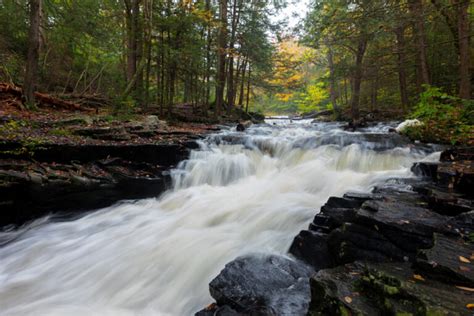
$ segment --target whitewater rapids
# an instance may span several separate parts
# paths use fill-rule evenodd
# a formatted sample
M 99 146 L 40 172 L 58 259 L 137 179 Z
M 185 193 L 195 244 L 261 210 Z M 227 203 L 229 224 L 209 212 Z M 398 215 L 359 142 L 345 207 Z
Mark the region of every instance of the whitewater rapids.
M 312 124 L 308 121 L 275 120 L 268 124 L 253 127 L 243 134 L 230 129 L 209 137 L 201 143 L 201 150 L 193 151 L 189 160 L 180 164 L 172 173 L 174 187 L 159 198 L 124 202 L 89 214 L 79 219 L 60 222 L 45 218 L 19 231 L 0 234 L 18 234 L 15 240 L 0 248 L 0 315 L 190 315 L 212 302 L 208 292 L 208 284 L 228 262 L 241 255 L 256 252 L 286 254 L 294 236 L 308 225 L 328 197 L 341 195 L 347 191 L 366 191 L 392 177 L 411 177 L 410 166 L 417 160 L 437 160 L 438 154 L 403 144 L 391 143 L 387 126 L 380 125 L 361 133 L 343 132 L 337 124 Z M 364 140 L 365 135 L 386 133 L 387 141 L 371 143 Z

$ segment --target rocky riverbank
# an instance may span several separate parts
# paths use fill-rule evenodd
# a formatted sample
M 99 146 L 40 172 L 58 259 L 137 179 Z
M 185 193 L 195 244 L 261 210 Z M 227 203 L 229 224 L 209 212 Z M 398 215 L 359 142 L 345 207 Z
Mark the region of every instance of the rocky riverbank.
M 196 140 L 218 128 L 202 124 L 170 125 L 152 115 L 126 120 L 109 122 L 102 118 L 93 120 L 87 117 L 50 118 L 46 116 L 37 116 L 35 120 L 13 117 L 6 117 L 0 126 L 0 227 L 11 225 L 20 225 L 28 221 L 51 213 L 72 214 L 108 206 L 120 200 L 145 198 L 157 196 L 169 186 L 170 178 L 167 172 L 181 161 L 187 158 L 190 150 L 197 147 Z
M 474 307 L 474 202 L 473 186 L 474 172 L 473 148 L 444 151 L 438 164 L 418 163 L 411 170 L 420 177 L 409 179 L 392 179 L 369 194 L 348 193 L 342 197 L 331 197 L 314 219 L 307 230 L 302 231 L 295 238 L 289 252 L 295 258 L 264 255 L 241 257 L 228 264 L 210 284 L 210 293 L 216 301 L 196 315 L 400 315 L 472 315 Z

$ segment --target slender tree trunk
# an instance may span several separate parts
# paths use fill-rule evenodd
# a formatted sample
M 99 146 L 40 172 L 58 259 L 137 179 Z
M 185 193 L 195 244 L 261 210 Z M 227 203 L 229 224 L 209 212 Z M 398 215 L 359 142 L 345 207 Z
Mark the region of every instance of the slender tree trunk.
M 235 94 L 234 71 L 234 48 L 236 39 L 236 35 L 239 22 L 240 18 L 240 12 L 242 0 L 233 0 L 232 22 L 231 37 L 229 47 L 229 52 L 228 79 L 227 101 L 228 103 L 227 112 L 229 115 L 231 110 L 234 106 Z
M 145 108 L 149 106 L 149 102 L 150 94 L 149 92 L 150 88 L 150 82 L 151 66 L 152 58 L 151 54 L 152 48 L 152 32 L 153 20 L 152 22 L 153 15 L 152 11 L 153 7 L 153 0 L 145 0 L 145 6 L 146 28 L 146 36 L 145 43 L 146 61 L 147 61 L 145 73 L 145 100 L 144 104 Z
M 242 73 L 241 78 L 240 89 L 238 105 L 243 111 L 244 94 L 245 96 L 244 90 L 245 86 L 245 82 L 247 63 L 247 59 L 245 59 L 242 66 Z
M 470 99 L 471 97 L 470 58 L 470 49 L 469 45 L 470 39 L 470 25 L 468 13 L 468 9 L 470 1 L 468 0 L 456 0 L 457 4 L 458 23 L 459 45 L 459 69 L 460 85 L 459 94 L 460 98 L 466 99 Z
M 217 80 L 216 95 L 215 116 L 216 118 L 220 116 L 222 105 L 223 107 L 224 96 L 224 92 L 226 77 L 226 60 L 227 38 L 227 0 L 219 0 L 220 12 L 220 24 L 218 40 L 218 59 Z
M 408 3 L 412 16 L 414 20 L 414 31 L 418 53 L 417 62 L 418 63 L 417 68 L 418 68 L 417 75 L 417 81 L 420 90 L 422 84 L 430 84 L 430 79 L 429 68 L 427 58 L 427 43 L 425 31 L 424 20 L 424 12 L 423 7 L 422 0 L 409 0 Z
M 327 46 L 327 57 L 329 69 L 330 77 L 330 88 L 329 86 L 330 94 L 330 98 L 333 109 L 335 114 L 339 115 L 339 109 L 337 104 L 336 83 L 334 64 L 332 48 L 328 45 Z
M 365 35 L 360 35 L 356 56 L 355 68 L 353 76 L 352 98 L 351 101 L 351 111 L 352 119 L 354 122 L 358 120 L 360 115 L 359 107 L 361 86 L 363 74 L 363 60 L 365 53 L 367 45 L 367 39 Z
M 232 104 L 235 105 L 237 97 L 237 90 L 239 85 L 239 81 L 242 73 L 242 60 L 240 56 L 239 56 L 237 60 L 236 70 L 236 74 L 234 86 L 234 91 L 233 95 Z
M 246 113 L 250 112 L 249 111 L 250 91 L 251 93 L 251 65 L 249 61 L 248 79 L 247 80 L 247 89 L 246 106 Z
M 401 26 L 394 29 L 397 41 L 398 71 L 399 82 L 399 86 L 401 101 L 403 112 L 406 113 L 409 103 L 408 95 L 406 74 L 405 67 L 406 62 L 405 53 L 405 44 L 404 31 L 404 27 Z
M 211 59 L 212 37 L 212 28 L 211 23 L 207 22 L 207 32 L 206 37 L 207 41 L 206 52 L 206 64 L 205 79 L 204 106 L 203 111 L 205 116 L 207 117 L 209 108 L 210 96 L 210 89 L 211 63 Z M 206 0 L 205 7 L 207 12 L 211 13 L 211 9 L 210 0 Z
M 160 106 L 160 117 L 163 117 L 164 111 L 164 104 L 165 70 L 165 61 L 164 38 L 164 32 L 163 29 L 160 33 L 159 42 L 159 53 L 157 63 L 159 66 L 157 73 L 157 100 Z
M 378 76 L 378 72 L 379 71 L 375 70 L 377 73 L 376 72 L 375 77 L 372 81 L 371 88 L 371 97 L 370 108 L 371 112 L 374 112 L 376 110 L 378 102 L 378 80 L 379 80 Z
M 34 94 L 36 87 L 36 82 L 38 74 L 38 64 L 40 44 L 40 30 L 41 22 L 42 0 L 29 0 L 30 12 L 30 24 L 28 38 L 28 55 L 27 60 L 25 77 L 23 85 L 23 89 L 27 104 L 34 105 L 35 100 L 34 98 Z
M 344 78 L 344 96 L 345 102 L 344 102 L 346 106 L 348 103 L 348 91 L 347 82 L 347 78 Z

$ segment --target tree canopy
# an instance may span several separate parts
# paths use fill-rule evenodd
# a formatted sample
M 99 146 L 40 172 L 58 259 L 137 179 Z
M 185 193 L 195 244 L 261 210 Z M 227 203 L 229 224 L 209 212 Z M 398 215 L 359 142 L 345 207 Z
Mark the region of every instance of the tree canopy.
M 446 93 L 464 99 L 471 99 L 473 51 L 471 26 L 473 7 L 469 0 L 311 0 L 308 14 L 296 33 L 286 30 L 284 25 L 276 25 L 272 16 L 286 5 L 285 1 L 257 0 L 85 0 L 81 1 L 59 0 L 2 0 L 0 6 L 0 80 L 35 90 L 60 95 L 101 95 L 118 109 L 158 107 L 162 116 L 170 115 L 176 107 L 185 104 L 205 116 L 229 114 L 234 109 L 255 109 L 269 113 L 300 113 L 329 108 L 355 120 L 369 112 L 380 112 L 403 115 L 409 113 L 418 102 L 420 94 L 430 85 L 440 88 Z

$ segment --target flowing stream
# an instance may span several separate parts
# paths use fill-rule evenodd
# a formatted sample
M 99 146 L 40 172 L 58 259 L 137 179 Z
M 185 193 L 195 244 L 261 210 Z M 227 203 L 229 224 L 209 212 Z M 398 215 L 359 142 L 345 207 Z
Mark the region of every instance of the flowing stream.
M 201 143 L 201 149 L 191 153 L 191 157 L 172 172 L 174 187 L 159 198 L 125 202 L 89 214 L 76 220 L 59 222 L 46 218 L 23 230 L 16 240 L 0 248 L 0 315 L 191 315 L 213 301 L 208 293 L 208 284 L 228 262 L 240 255 L 256 252 L 286 254 L 294 236 L 302 229 L 306 228 L 313 217 L 330 196 L 341 195 L 347 191 L 366 191 L 392 177 L 411 177 L 409 169 L 413 162 L 421 160 L 436 160 L 437 154 L 408 144 L 395 134 L 388 134 L 388 126 L 379 125 L 357 133 L 344 132 L 336 123 L 312 124 L 308 121 L 291 122 L 283 119 L 250 128 L 244 134 L 231 129 L 210 136 Z

